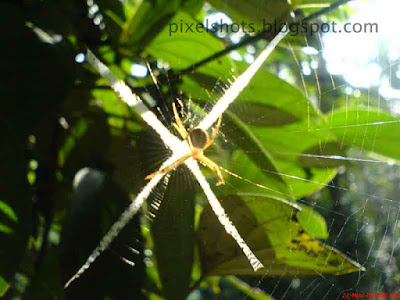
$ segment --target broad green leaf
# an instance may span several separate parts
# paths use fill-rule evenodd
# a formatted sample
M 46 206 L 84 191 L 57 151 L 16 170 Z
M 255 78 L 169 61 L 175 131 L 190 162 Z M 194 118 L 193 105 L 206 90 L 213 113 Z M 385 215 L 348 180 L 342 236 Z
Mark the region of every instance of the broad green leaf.
M 270 169 L 261 169 L 253 160 L 250 155 L 240 150 L 235 152 L 232 158 L 229 160 L 225 169 L 233 174 L 223 175 L 228 184 L 226 184 L 218 189 L 219 195 L 224 195 L 232 193 L 245 192 L 264 193 L 270 195 L 281 197 L 294 200 L 290 186 L 287 186 L 285 178 L 280 178 L 279 173 L 275 173 Z M 221 162 L 222 167 L 226 166 L 222 163 Z M 269 162 L 265 162 L 263 165 L 267 164 Z
M 338 251 L 313 237 L 327 236 L 325 223 L 319 215 L 311 210 L 281 199 L 268 197 L 260 194 L 243 194 L 223 197 L 220 200 L 231 220 L 247 243 L 266 268 L 255 273 L 244 255 L 233 239 L 226 233 L 208 205 L 204 210 L 200 220 L 198 231 L 198 237 L 202 268 L 205 275 L 253 275 L 257 274 L 270 276 L 279 275 L 314 275 L 316 271 L 325 274 L 342 274 L 359 271 L 362 267 Z
M 368 151 L 375 152 L 382 155 L 396 159 L 400 159 L 400 119 L 384 111 L 371 108 L 341 110 L 335 111 L 329 116 L 327 128 L 321 131 L 326 134 L 333 132 L 339 141 L 350 148 L 358 148 L 364 151 Z
M 158 36 L 154 39 L 145 50 L 154 57 L 162 60 L 168 63 L 172 69 L 184 69 L 224 49 L 223 43 L 210 33 L 204 32 L 192 32 L 186 28 L 186 24 L 192 24 L 196 25 L 198 22 L 187 14 L 180 11 L 170 22 L 170 26 L 165 26 Z M 227 70 L 231 70 L 233 65 L 227 57 L 223 56 L 199 68 L 200 72 L 216 77 L 225 77 Z
M 300 153 L 304 153 L 310 149 L 318 145 L 323 149 L 323 146 L 336 141 L 336 136 L 331 132 L 324 130 L 326 125 L 323 119 L 317 118 L 307 118 L 295 123 L 289 124 L 285 126 L 273 127 L 262 127 L 250 126 L 253 132 L 263 143 L 264 147 L 266 147 L 273 156 L 280 160 L 296 162 Z
M 224 122 L 223 128 L 226 128 L 225 132 L 225 136 L 236 144 L 240 149 L 244 151 L 249 158 L 257 165 L 259 169 L 274 182 L 273 185 L 277 187 L 278 190 L 288 194 L 288 190 L 283 179 L 281 178 L 272 158 L 268 151 L 263 146 L 261 142 L 252 132 L 249 128 L 238 116 L 233 113 L 228 111 L 226 114 L 228 120 Z
M 297 122 L 299 119 L 291 113 L 287 111 L 283 110 L 267 104 L 254 102 L 250 103 L 237 101 L 238 102 L 233 103 L 232 107 L 236 112 L 240 112 L 240 118 L 244 123 L 249 124 L 253 126 L 282 126 L 293 123 Z
M 337 174 L 337 168 L 303 168 L 295 162 L 291 162 L 276 160 L 276 163 L 281 174 L 292 193 L 296 200 L 297 199 L 310 195 L 316 191 L 320 190 L 329 184 Z
M 237 100 L 252 103 L 260 103 L 280 109 L 298 119 L 312 119 L 321 115 L 317 108 L 308 100 L 300 90 L 281 79 L 277 76 L 264 69 L 260 69 L 251 81 L 239 96 Z M 285 123 L 294 123 L 285 121 Z
M 155 216 L 151 228 L 159 275 L 161 280 L 163 296 L 167 299 L 186 299 L 191 281 L 191 275 L 194 256 L 194 243 L 195 239 L 194 222 L 194 192 L 191 186 L 187 181 L 187 177 L 181 172 L 177 171 L 172 173 L 169 177 L 166 182 L 159 184 L 163 185 L 168 184 L 165 191 L 160 186 L 158 192 L 153 193 L 155 198 L 149 200 L 149 204 L 153 207 L 152 212 Z

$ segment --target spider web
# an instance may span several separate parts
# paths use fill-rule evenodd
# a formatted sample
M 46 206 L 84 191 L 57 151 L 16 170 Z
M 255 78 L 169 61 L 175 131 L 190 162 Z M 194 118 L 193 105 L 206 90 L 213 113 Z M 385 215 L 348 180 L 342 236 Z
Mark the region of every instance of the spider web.
M 398 252 L 400 206 L 396 194 L 399 184 L 397 177 L 399 173 L 398 162 L 369 154 L 363 143 L 361 147 L 352 146 L 345 157 L 342 152 L 323 154 L 303 153 L 303 157 L 340 162 L 351 162 L 344 167 L 339 167 L 339 174 L 330 183 L 320 183 L 314 179 L 305 178 L 282 172 L 277 173 L 283 177 L 289 177 L 294 181 L 302 181 L 321 184 L 324 188 L 311 195 L 303 197 L 298 202 L 311 207 L 322 215 L 327 222 L 329 234 L 328 243 L 362 265 L 367 271 L 338 276 L 331 276 L 318 273 L 314 277 L 293 276 L 289 278 L 282 276 L 255 278 L 243 278 L 255 289 L 262 289 L 277 299 L 312 299 L 316 298 L 329 299 L 339 298 L 346 292 L 370 293 L 393 292 L 398 291 L 398 270 L 399 264 L 395 257 Z M 373 87 L 361 88 L 353 87 L 347 82 L 324 71 L 326 62 L 320 55 L 304 55 L 301 49 L 296 49 L 288 43 L 288 48 L 278 50 L 293 57 L 287 65 L 272 63 L 267 68 L 285 80 L 298 86 L 312 103 L 320 108 L 328 118 L 337 106 L 342 106 L 346 112 L 352 108 L 361 109 L 385 108 L 394 112 L 397 100 L 384 100 L 381 94 Z M 222 167 L 225 172 L 224 176 L 231 176 L 239 182 L 237 186 L 232 182 L 227 184 L 239 192 L 243 192 L 249 189 L 269 190 L 268 185 L 255 181 L 245 174 L 236 174 L 233 170 L 236 166 L 232 163 L 229 168 Z M 206 104 L 196 102 L 192 105 L 183 105 L 190 111 L 199 106 L 205 111 L 209 111 L 226 87 L 222 85 L 223 78 L 213 90 L 203 89 L 209 96 Z M 218 144 L 210 151 L 210 156 L 216 155 L 235 144 L 235 140 L 227 137 L 228 131 L 221 130 Z M 156 215 L 165 192 L 165 186 L 155 191 L 149 205 L 156 209 L 152 213 Z M 323 38 L 319 35 L 313 45 L 322 56 L 325 50 Z M 390 61 L 382 64 L 386 73 L 392 73 L 397 67 L 397 61 Z M 377 129 L 372 142 L 379 142 L 378 125 L 389 124 L 390 120 L 377 123 L 366 124 Z M 208 290 L 193 292 L 190 299 L 198 299 L 203 296 L 212 299 Z M 183 174 L 182 182 L 191 184 L 188 170 L 183 169 L 175 172 Z M 217 299 L 234 299 L 243 295 L 225 295 L 223 288 Z M 168 123 L 171 118 L 168 108 L 160 113 L 161 119 Z M 195 116 L 188 117 L 187 124 L 194 126 L 200 118 Z M 246 125 L 251 126 L 258 122 L 262 122 L 262 115 L 258 119 L 246 120 Z M 329 101 L 329 97 L 338 98 L 337 94 L 344 95 L 341 103 Z M 245 105 L 234 109 L 243 114 L 249 108 Z M 322 137 L 319 142 L 322 147 L 328 143 L 328 137 Z M 348 127 L 367 127 L 363 122 Z M 228 285 L 228 280 L 221 279 L 220 286 Z M 308 47 L 311 42 L 305 38 L 303 47 Z M 372 138 L 365 131 L 364 140 Z M 248 49 L 245 55 L 252 54 L 253 49 Z M 280 154 L 289 156 L 294 154 L 289 152 Z M 233 53 L 244 58 L 243 53 Z M 300 136 L 306 133 L 298 132 Z M 308 119 L 312 117 L 309 112 Z

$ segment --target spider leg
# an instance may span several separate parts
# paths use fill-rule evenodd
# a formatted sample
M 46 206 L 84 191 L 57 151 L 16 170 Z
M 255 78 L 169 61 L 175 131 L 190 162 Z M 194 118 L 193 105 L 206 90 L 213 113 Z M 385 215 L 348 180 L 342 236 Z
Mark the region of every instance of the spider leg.
M 159 174 L 163 174 L 178 167 L 178 166 L 182 164 L 190 157 L 191 157 L 191 153 L 188 153 L 169 165 L 160 170 L 157 171 L 150 174 L 145 177 L 146 180 L 148 180 Z
M 216 185 L 219 186 L 223 184 L 224 184 L 224 180 L 222 174 L 218 165 L 208 158 L 202 154 L 198 156 L 198 160 L 205 164 L 208 167 L 216 173 L 219 180 Z
M 211 136 L 207 142 L 203 150 L 207 149 L 210 145 L 211 146 L 215 139 L 219 131 L 221 125 L 222 115 L 220 115 L 217 122 L 216 126 L 214 128 Z
M 188 135 L 188 133 L 182 122 L 176 107 L 175 102 L 172 103 L 172 104 L 175 121 L 173 124 L 174 127 L 180 135 L 184 140 L 187 139 Z

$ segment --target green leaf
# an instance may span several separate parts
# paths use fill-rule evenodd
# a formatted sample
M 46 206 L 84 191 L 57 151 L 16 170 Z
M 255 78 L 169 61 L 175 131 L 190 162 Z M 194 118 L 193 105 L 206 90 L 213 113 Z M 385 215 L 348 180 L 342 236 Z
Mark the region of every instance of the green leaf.
M 210 33 L 204 32 L 186 32 L 185 24 L 198 24 L 198 22 L 187 14 L 180 11 L 171 21 L 169 26 L 165 26 L 161 32 L 151 43 L 145 50 L 155 58 L 168 62 L 172 69 L 184 69 L 224 49 L 223 43 Z M 202 73 L 213 76 L 217 78 L 226 76 L 226 71 L 232 69 L 232 63 L 225 55 L 208 63 L 198 69 Z M 179 27 L 183 25 L 183 30 Z M 171 31 L 176 28 L 176 32 Z
M 0 278 L 0 297 L 3 297 L 9 288 L 10 286 L 10 284 L 6 281 L 4 279 L 1 275 Z
M 280 109 L 298 119 L 312 119 L 316 117 L 320 117 L 321 115 L 319 111 L 304 95 L 300 90 L 281 79 L 277 76 L 264 69 L 260 69 L 248 85 L 239 96 L 238 100 L 251 103 L 260 103 Z M 293 123 L 285 121 L 285 123 Z
M 336 142 L 330 142 L 326 143 L 320 144 L 307 149 L 302 153 L 301 153 L 299 158 L 299 162 L 303 167 L 310 168 L 335 168 L 346 163 L 342 158 L 345 158 L 346 154 L 343 148 Z
M 293 123 L 297 122 L 299 119 L 290 112 L 275 107 L 267 104 L 254 102 L 248 103 L 237 101 L 232 104 L 233 110 L 240 112 L 240 117 L 243 122 L 247 124 L 251 124 L 253 126 L 282 126 Z
M 333 134 L 327 135 L 326 132 L 322 132 L 321 128 L 325 128 L 320 125 L 325 125 L 324 121 L 319 118 L 315 119 L 309 118 L 311 119 L 306 118 L 298 122 L 284 126 L 274 127 L 262 127 L 262 128 L 253 126 L 251 127 L 253 132 L 259 139 L 263 141 L 263 145 L 267 148 L 274 157 L 281 160 L 295 162 L 298 158 L 299 154 L 305 152 L 316 145 L 320 145 L 321 141 L 325 143 L 336 142 L 336 138 Z
M 274 163 L 279 171 L 278 175 L 285 181 L 286 188 L 282 190 L 282 184 L 275 180 L 273 178 L 268 170 L 262 170 L 249 158 L 249 154 L 240 151 L 236 151 L 233 157 L 229 162 L 228 171 L 237 175 L 229 175 L 225 176 L 226 181 L 230 183 L 221 187 L 222 190 L 221 195 L 229 193 L 246 192 L 264 193 L 293 200 L 307 196 L 323 188 L 333 180 L 338 170 L 334 169 L 319 168 L 305 169 L 301 168 L 297 163 L 280 161 L 274 159 Z M 224 162 L 219 165 L 224 166 Z
M 284 181 L 280 176 L 272 157 L 268 151 L 264 147 L 261 142 L 252 132 L 249 128 L 238 116 L 227 110 L 226 115 L 229 119 L 223 123 L 225 123 L 222 129 L 227 128 L 223 131 L 228 138 L 242 150 L 246 153 L 250 159 L 254 162 L 261 171 L 274 182 L 273 185 L 277 187 L 278 190 L 285 193 L 289 193 Z
M 304 230 L 311 236 L 315 238 L 327 239 L 329 234 L 327 228 L 326 223 L 322 216 L 314 212 L 311 208 L 302 205 L 302 211 L 298 212 L 296 216 L 299 223 Z
M 95 89 L 91 91 L 94 98 L 98 99 L 105 113 L 106 113 L 112 116 L 108 118 L 110 125 L 120 128 L 124 125 L 125 122 L 124 117 L 129 117 L 129 108 L 125 102 L 121 101 L 115 93 L 111 90 L 105 90 Z
M 326 227 L 322 218 L 316 212 L 281 199 L 268 197 L 261 194 L 240 194 L 219 198 L 222 204 L 231 220 L 249 246 L 267 269 L 259 270 L 256 274 L 269 276 L 280 275 L 313 275 L 317 271 L 323 274 L 342 274 L 359 271 L 362 267 L 335 249 L 317 240 L 313 236 L 318 237 L 327 236 Z M 254 271 L 244 255 L 233 239 L 226 233 L 209 206 L 206 206 L 201 216 L 197 235 L 198 237 L 202 268 L 205 275 L 255 275 Z
M 354 109 L 334 111 L 329 118 L 327 128 L 323 131 L 326 135 L 330 131 L 334 133 L 338 141 L 351 148 L 355 147 L 365 151 L 371 151 L 389 157 L 396 159 L 400 159 L 400 119 L 389 114 L 390 113 L 375 109 L 360 108 Z
M 231 174 L 224 176 L 225 180 L 228 183 L 218 189 L 218 195 L 223 195 L 240 192 L 246 192 L 263 193 L 275 196 L 282 197 L 294 200 L 291 189 L 285 184 L 281 180 L 286 178 L 276 180 L 274 174 L 267 169 L 263 170 L 259 168 L 259 167 L 250 156 L 250 155 L 240 150 L 234 152 L 234 156 L 228 161 L 227 169 Z M 220 166 L 225 166 L 222 162 Z M 265 161 L 264 165 L 268 163 Z
M 183 173 L 178 171 L 172 173 L 169 179 L 167 179 L 168 186 L 164 192 L 160 191 L 153 193 L 155 197 L 149 201 L 160 208 L 152 210 L 156 216 L 151 227 L 157 262 L 157 266 L 161 280 L 163 296 L 167 299 L 186 299 L 191 281 L 191 275 L 194 256 L 194 243 L 195 239 L 194 222 L 194 198 L 195 194 Z M 167 183 L 161 183 L 162 186 Z M 157 197 L 161 194 L 161 198 Z
M 8 216 L 9 219 L 15 222 L 18 222 L 18 218 L 14 211 L 13 210 L 11 206 L 4 202 L 0 200 L 0 212 L 1 212 Z
M 4 233 L 5 234 L 11 234 L 15 231 L 12 228 L 3 224 L 0 224 L 0 232 Z
M 330 183 L 337 174 L 337 169 L 333 168 L 303 168 L 296 162 L 291 162 L 285 161 L 275 160 L 282 177 L 283 177 L 290 189 L 295 199 L 299 199 L 306 196 L 310 195 L 316 191 L 320 190 Z

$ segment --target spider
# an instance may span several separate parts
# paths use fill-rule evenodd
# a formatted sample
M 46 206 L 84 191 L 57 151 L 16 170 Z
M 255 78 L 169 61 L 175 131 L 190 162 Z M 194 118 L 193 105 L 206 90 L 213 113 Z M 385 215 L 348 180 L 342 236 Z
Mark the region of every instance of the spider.
M 208 158 L 203 154 L 204 150 L 211 146 L 215 139 L 221 125 L 222 115 L 219 116 L 217 123 L 213 130 L 211 137 L 209 137 L 208 133 L 204 130 L 200 128 L 194 128 L 188 132 L 184 126 L 176 108 L 175 101 L 172 106 L 175 120 L 176 121 L 172 124 L 184 141 L 185 139 L 189 146 L 190 152 L 188 153 L 169 165 L 161 169 L 146 176 L 146 181 L 152 178 L 158 174 L 163 174 L 171 170 L 176 168 L 185 162 L 190 157 L 201 162 L 212 170 L 217 174 L 218 179 L 217 186 L 224 184 L 224 180 L 222 174 L 218 165 Z

